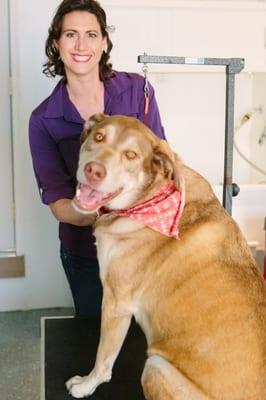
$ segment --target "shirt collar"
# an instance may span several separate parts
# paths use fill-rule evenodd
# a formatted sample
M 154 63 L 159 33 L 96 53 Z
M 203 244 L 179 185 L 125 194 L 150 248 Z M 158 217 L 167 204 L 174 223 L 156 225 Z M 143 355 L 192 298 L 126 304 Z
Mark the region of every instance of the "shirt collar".
M 58 118 L 63 117 L 66 121 L 78 123 L 84 123 L 84 121 L 81 117 L 73 104 L 70 100 L 66 87 L 66 83 L 63 77 L 58 83 L 51 94 L 48 103 L 45 115 L 46 118 Z
M 46 118 L 58 118 L 63 117 L 66 121 L 83 124 L 84 121 L 71 101 L 68 94 L 66 86 L 66 82 L 63 77 L 58 83 L 51 94 L 48 103 L 45 115 Z M 120 74 L 114 71 L 112 77 L 104 81 L 104 112 L 109 115 L 111 111 L 111 106 L 114 101 L 117 98 L 132 85 L 131 80 L 125 78 L 122 73 Z

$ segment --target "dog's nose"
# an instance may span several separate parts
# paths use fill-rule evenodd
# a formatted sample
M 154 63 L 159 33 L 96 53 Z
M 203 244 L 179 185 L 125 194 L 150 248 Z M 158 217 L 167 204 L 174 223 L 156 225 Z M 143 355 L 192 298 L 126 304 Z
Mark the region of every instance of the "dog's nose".
M 104 166 L 95 162 L 91 162 L 85 165 L 84 171 L 86 179 L 90 182 L 94 182 L 103 180 L 106 175 L 106 170 Z

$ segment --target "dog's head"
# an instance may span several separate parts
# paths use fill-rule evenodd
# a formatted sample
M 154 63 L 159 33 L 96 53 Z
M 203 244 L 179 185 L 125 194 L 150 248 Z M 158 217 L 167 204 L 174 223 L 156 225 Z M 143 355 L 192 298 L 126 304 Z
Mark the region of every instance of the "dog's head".
M 81 212 L 86 213 L 94 212 L 104 205 L 112 209 L 121 209 L 130 207 L 146 197 L 168 180 L 173 180 L 179 189 L 179 161 L 166 142 L 157 138 L 152 131 L 137 119 L 123 116 L 107 116 L 103 114 L 96 114 L 85 123 L 81 138 L 81 145 L 77 178 L 79 185 L 76 196 L 73 202 L 75 207 Z

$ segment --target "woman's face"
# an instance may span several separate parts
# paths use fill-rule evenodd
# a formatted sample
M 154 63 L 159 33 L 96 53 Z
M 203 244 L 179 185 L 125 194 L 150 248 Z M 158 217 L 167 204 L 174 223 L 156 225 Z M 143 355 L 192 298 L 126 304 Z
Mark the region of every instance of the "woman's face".
M 61 59 L 64 63 L 67 79 L 75 76 L 78 77 L 84 76 L 99 77 L 99 62 L 106 44 L 106 38 L 102 37 L 100 26 L 95 15 L 85 11 L 73 11 L 63 16 L 62 23 L 61 35 L 56 44 L 60 54 Z

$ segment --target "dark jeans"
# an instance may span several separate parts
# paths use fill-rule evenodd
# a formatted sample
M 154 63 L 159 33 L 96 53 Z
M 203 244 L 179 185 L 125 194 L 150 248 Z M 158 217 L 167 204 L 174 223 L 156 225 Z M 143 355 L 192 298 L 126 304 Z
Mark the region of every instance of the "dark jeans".
M 71 254 L 61 245 L 60 252 L 61 259 L 71 290 L 75 307 L 75 313 L 76 317 L 100 317 L 102 297 L 102 288 L 99 273 L 99 267 L 97 259 L 78 256 Z

